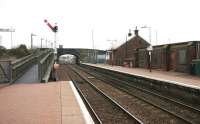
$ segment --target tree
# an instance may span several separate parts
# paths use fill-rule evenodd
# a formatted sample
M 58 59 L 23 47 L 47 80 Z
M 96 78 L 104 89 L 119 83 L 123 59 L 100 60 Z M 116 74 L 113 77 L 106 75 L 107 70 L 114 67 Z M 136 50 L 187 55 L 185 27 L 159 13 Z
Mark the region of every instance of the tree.
M 13 56 L 17 56 L 15 57 L 19 58 L 29 55 L 30 53 L 26 46 L 27 45 L 21 44 L 19 47 L 11 49 L 9 52 L 10 55 Z
M 6 48 L 4 46 L 0 46 L 0 56 L 4 55 L 6 52 Z

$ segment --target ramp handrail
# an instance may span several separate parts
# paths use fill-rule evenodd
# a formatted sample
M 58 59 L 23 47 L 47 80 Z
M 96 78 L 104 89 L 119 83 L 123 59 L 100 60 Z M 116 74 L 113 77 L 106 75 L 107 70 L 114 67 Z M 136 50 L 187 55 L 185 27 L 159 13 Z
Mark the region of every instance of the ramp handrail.
M 42 82 L 47 82 L 49 78 L 50 73 L 53 66 L 54 60 L 54 54 L 55 53 L 51 52 L 49 53 L 45 56 L 39 61 L 39 74 L 38 72 L 39 76 L 39 80 Z
M 36 58 L 34 55 L 29 55 L 29 56 L 24 59 L 23 58 L 20 62 L 14 63 L 13 62 L 11 66 L 12 70 L 12 77 L 11 75 L 12 79 L 10 82 L 13 82 L 23 75 L 25 72 L 33 66 L 33 64 L 35 64 L 37 59 Z
M 44 73 L 43 71 L 46 71 L 47 66 L 50 66 L 47 64 L 50 64 L 48 56 L 54 53 L 52 51 L 51 49 L 46 49 L 48 50 L 40 51 L 36 52 L 22 58 L 18 59 L 14 61 L 9 60 L 5 61 L 0 61 L 0 66 L 4 66 L 6 67 L 1 67 L 1 71 L 4 77 L 6 77 L 6 82 L 8 82 L 12 83 L 18 79 L 19 78 L 35 64 L 38 63 L 39 65 L 42 64 L 42 69 L 42 75 L 44 75 L 43 73 Z M 0 82 L 1 84 L 1 80 L 0 78 Z M 6 74 L 4 73 L 7 72 Z M 38 73 L 40 73 L 39 71 Z M 39 69 L 40 71 L 40 68 Z

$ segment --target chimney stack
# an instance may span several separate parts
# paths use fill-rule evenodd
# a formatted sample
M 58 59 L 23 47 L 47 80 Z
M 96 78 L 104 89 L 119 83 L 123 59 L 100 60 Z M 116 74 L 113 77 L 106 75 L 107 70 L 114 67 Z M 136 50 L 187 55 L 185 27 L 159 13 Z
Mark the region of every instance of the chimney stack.
M 140 35 L 138 34 L 139 30 L 137 29 L 137 25 L 134 31 L 135 32 L 135 36 L 136 36 Z

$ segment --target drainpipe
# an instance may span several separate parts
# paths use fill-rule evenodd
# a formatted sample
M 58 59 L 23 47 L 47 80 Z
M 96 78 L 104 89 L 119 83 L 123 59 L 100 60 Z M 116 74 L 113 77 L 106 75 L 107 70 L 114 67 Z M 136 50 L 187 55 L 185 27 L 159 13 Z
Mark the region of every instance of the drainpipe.
M 197 42 L 197 59 L 200 59 L 200 42 Z
M 199 42 L 196 42 L 196 59 L 199 59 Z
M 125 48 L 125 58 L 127 58 L 127 37 L 126 35 L 126 39 Z

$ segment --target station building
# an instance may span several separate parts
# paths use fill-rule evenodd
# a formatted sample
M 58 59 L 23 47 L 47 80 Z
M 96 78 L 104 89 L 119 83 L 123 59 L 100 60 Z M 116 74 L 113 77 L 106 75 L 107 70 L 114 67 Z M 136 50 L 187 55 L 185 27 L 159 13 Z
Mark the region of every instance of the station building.
M 135 30 L 135 36 L 117 48 L 112 51 L 109 58 L 110 58 L 110 63 L 116 65 L 124 66 L 135 67 L 139 67 L 138 50 L 142 48 L 147 48 L 150 44 L 141 37 L 139 36 L 138 31 L 139 30 Z
M 200 59 L 200 41 L 188 41 L 186 42 L 168 44 L 153 46 L 153 50 L 151 56 L 151 65 L 153 69 L 157 69 L 167 71 L 172 71 L 188 73 L 192 72 L 193 60 Z M 111 64 L 133 68 L 150 68 L 150 57 L 149 53 L 147 49 L 150 45 L 151 44 L 146 41 L 140 36 L 139 37 L 139 32 L 136 28 L 135 32 L 135 36 L 126 42 L 110 52 L 109 63 L 110 64 Z

